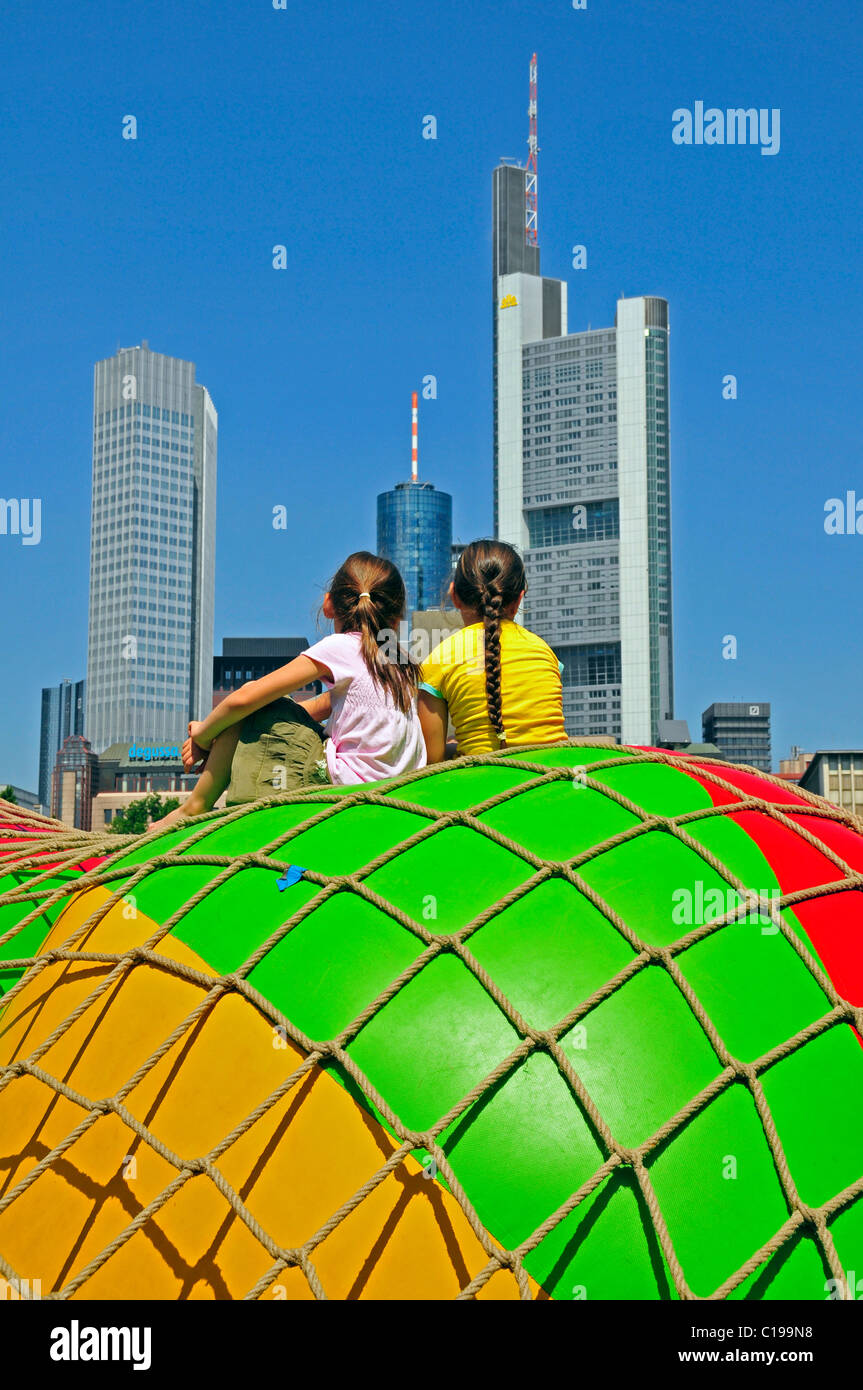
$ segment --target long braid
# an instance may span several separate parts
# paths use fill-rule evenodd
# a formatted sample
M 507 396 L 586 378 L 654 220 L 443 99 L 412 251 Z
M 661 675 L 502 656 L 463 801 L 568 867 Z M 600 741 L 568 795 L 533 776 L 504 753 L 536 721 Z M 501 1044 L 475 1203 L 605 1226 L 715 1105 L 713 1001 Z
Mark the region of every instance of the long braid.
M 502 596 L 489 585 L 483 608 L 485 667 L 485 684 L 489 718 L 501 744 L 506 745 L 506 736 L 503 723 L 501 677 L 500 638 L 501 610 L 503 606 Z
M 466 546 L 459 559 L 453 581 L 454 592 L 462 603 L 482 616 L 484 632 L 485 670 L 485 683 L 489 720 L 500 744 L 505 746 L 507 741 L 503 718 L 502 696 L 501 630 L 502 614 L 515 606 L 526 588 L 524 565 L 516 550 L 504 542 L 480 539 Z

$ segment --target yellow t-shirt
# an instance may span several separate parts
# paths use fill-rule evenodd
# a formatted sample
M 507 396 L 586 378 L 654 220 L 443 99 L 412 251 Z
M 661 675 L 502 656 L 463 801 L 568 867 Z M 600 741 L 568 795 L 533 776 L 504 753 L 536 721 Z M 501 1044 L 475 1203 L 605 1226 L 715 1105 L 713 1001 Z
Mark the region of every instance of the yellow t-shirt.
M 549 743 L 566 738 L 562 707 L 561 667 L 555 654 L 541 638 L 509 619 L 501 622 L 501 693 L 503 722 L 508 748 L 518 744 Z M 489 719 L 485 683 L 483 623 L 476 623 L 459 630 L 443 641 L 421 666 L 420 688 L 446 701 L 455 731 L 459 755 L 492 751 L 501 745 Z

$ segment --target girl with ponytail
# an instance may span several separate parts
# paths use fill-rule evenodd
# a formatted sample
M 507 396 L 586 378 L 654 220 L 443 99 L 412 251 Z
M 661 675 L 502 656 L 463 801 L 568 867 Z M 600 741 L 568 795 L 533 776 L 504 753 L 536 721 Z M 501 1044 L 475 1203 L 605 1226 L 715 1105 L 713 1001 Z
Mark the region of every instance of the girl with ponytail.
M 461 553 L 450 588 L 452 599 L 465 624 L 433 651 L 421 667 L 418 705 L 429 764 L 445 758 L 448 721 L 453 721 L 459 755 L 529 744 L 552 743 L 566 738 L 562 708 L 561 666 L 546 642 L 513 621 L 527 587 L 524 565 L 516 550 L 505 542 L 478 539 Z
M 404 611 L 405 587 L 398 569 L 386 559 L 364 551 L 351 554 L 334 575 L 321 608 L 336 630 L 285 666 L 230 693 L 203 721 L 189 723 L 189 737 L 181 750 L 187 771 L 203 760 L 206 765 L 188 801 L 157 824 L 162 825 L 210 810 L 226 786 L 228 805 L 256 799 L 318 781 L 350 785 L 391 777 L 425 766 L 426 752 L 415 701 L 420 669 L 400 647 L 394 654 L 391 645 Z M 284 697 L 322 679 L 331 689 L 302 704 Z M 326 742 L 319 721 L 329 720 Z

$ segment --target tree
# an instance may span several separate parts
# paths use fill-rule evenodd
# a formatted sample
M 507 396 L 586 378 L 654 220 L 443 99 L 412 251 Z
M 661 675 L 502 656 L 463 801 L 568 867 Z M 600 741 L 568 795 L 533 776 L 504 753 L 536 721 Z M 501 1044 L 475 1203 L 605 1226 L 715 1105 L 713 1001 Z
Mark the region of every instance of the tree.
M 4 789 L 0 789 L 0 800 L 5 800 L 14 805 L 18 805 L 17 797 L 11 785 L 7 784 Z
M 129 804 L 125 809 L 118 810 L 109 827 L 110 832 L 121 834 L 142 834 L 148 829 L 150 821 L 161 818 L 179 805 L 179 799 L 175 797 L 166 799 L 164 803 L 158 794 L 151 792 L 146 796 Z

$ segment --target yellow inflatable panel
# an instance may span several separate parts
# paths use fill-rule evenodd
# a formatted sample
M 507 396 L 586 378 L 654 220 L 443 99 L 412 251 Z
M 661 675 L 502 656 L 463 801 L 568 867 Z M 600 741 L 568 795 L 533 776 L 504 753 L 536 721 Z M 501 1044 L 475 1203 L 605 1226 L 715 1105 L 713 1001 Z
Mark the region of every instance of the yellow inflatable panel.
M 397 1146 L 384 1127 L 317 1063 L 267 1109 L 263 1104 L 304 1061 L 305 1055 L 244 998 L 230 990 L 207 1001 L 208 986 L 147 961 L 137 961 L 89 1003 L 84 1003 L 115 968 L 115 961 L 53 961 L 28 980 L 0 1018 L 0 1064 L 29 1059 L 79 1006 L 82 1013 L 33 1062 L 81 1098 L 80 1102 L 33 1075 L 19 1073 L 0 1091 L 0 1249 L 22 1277 L 40 1281 L 43 1293 L 71 1288 L 73 1299 L 242 1299 L 265 1277 L 278 1258 L 259 1238 L 259 1232 L 285 1250 L 304 1246 L 322 1288 L 329 1298 L 452 1299 L 488 1264 L 488 1257 L 455 1198 L 409 1155 L 327 1230 L 327 1224 L 381 1169 Z M 159 934 L 159 926 L 140 911 L 130 919 L 119 902 L 75 941 L 75 949 L 117 956 Z M 110 896 L 103 888 L 79 893 L 57 920 L 42 951 L 63 946 Z M 206 1171 L 180 1178 L 179 1164 L 199 1159 L 231 1135 L 258 1106 L 263 1112 L 213 1160 L 227 1188 L 223 1193 Z M 258 1295 L 267 1298 L 314 1298 L 306 1273 L 296 1266 L 282 1269 Z M 94 1114 L 88 1105 L 114 1096 L 132 1080 L 120 1104 L 172 1153 L 165 1157 L 114 1112 Z M 168 933 L 154 948 L 159 954 L 214 981 L 213 970 L 194 952 Z M 510 1271 L 500 1270 L 480 1289 L 480 1298 L 517 1298 L 520 1292 Z M 69 1146 L 12 1198 L 46 1156 L 65 1141 Z M 178 1035 L 147 1071 L 142 1065 L 177 1029 Z M 174 1183 L 176 1188 L 151 1214 L 146 1211 Z M 198 1009 L 191 1027 L 180 1027 Z

